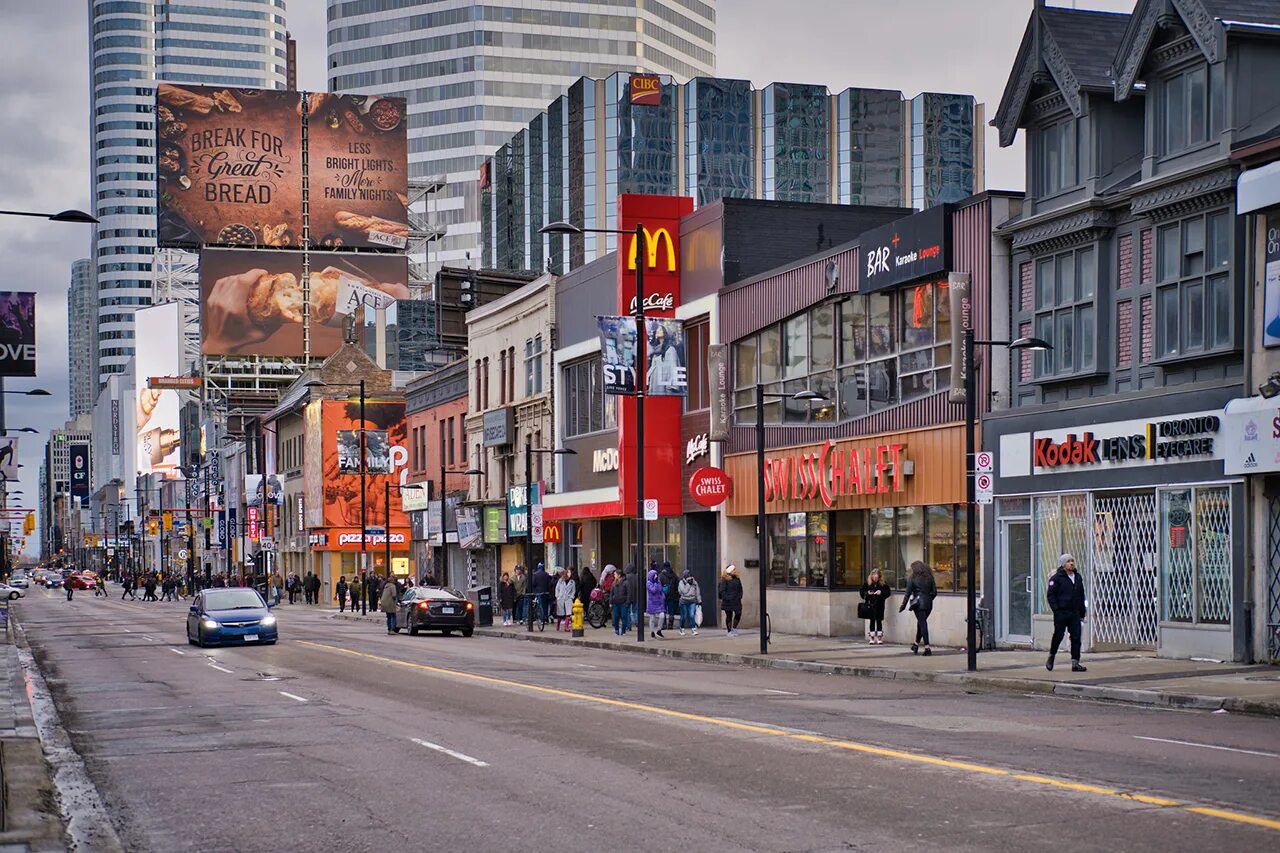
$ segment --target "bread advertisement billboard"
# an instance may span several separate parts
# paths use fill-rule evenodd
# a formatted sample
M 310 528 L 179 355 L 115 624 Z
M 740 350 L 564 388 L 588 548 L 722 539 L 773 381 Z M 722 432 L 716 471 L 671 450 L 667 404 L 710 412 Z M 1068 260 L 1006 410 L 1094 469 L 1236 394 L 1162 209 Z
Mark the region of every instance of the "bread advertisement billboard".
M 406 248 L 409 231 L 406 102 L 398 98 L 159 83 L 155 108 L 158 207 L 158 244 L 163 247 L 228 246 L 290 249 L 303 248 L 304 208 L 309 208 L 310 249 L 362 248 L 401 251 Z M 307 127 L 309 175 L 307 205 L 303 204 L 303 123 Z
M 341 346 L 345 324 L 360 308 L 385 309 L 398 299 L 409 299 L 407 258 L 402 255 L 372 254 L 347 255 L 328 252 L 310 252 L 309 295 L 304 290 L 304 252 L 227 249 L 203 249 L 200 254 L 202 354 L 213 356 L 255 355 L 298 358 L 304 356 L 304 317 L 310 316 L 310 356 L 327 357 Z
M 409 233 L 406 103 L 403 98 L 307 93 L 308 129 L 310 235 L 315 248 L 375 248 L 404 251 Z
M 162 83 L 157 86 L 155 114 L 158 193 L 158 243 L 162 246 L 230 245 L 298 248 L 302 230 L 302 133 L 300 92 L 176 85 Z

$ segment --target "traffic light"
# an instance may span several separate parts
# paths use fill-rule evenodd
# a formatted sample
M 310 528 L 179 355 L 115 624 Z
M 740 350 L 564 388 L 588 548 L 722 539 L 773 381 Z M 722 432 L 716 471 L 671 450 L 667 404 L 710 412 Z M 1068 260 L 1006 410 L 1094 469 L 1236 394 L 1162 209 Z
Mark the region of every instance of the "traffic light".
M 173 527 L 173 513 L 168 511 L 163 513 L 163 527 L 166 533 L 172 531 Z
M 26 516 L 23 523 L 23 533 L 28 536 L 34 533 L 36 523 L 35 514 L 34 512 L 29 512 Z
M 159 521 L 153 517 L 147 520 L 147 533 L 151 536 L 156 536 L 159 532 Z

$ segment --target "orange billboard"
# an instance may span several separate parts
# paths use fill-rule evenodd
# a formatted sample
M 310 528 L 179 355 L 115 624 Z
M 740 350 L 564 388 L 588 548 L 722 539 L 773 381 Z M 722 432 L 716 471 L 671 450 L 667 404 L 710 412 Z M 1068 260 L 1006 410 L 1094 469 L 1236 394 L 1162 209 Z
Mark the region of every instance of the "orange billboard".
M 393 546 L 397 535 L 405 533 L 409 525 L 408 517 L 403 510 L 399 491 L 400 473 L 407 470 L 407 435 L 404 403 L 366 400 L 364 422 L 360 421 L 360 404 L 358 398 L 347 401 L 323 400 L 320 419 L 322 460 L 322 527 L 355 533 L 355 546 L 358 550 L 361 521 L 361 474 L 345 472 L 340 460 L 339 431 L 385 431 L 389 448 L 390 474 L 365 474 L 365 516 L 367 528 L 391 528 Z M 346 535 L 344 542 L 333 541 L 326 544 L 331 548 L 349 549 L 351 537 Z M 390 519 L 387 514 L 387 486 L 390 482 Z M 386 541 L 380 535 L 377 540 L 380 546 Z M 378 467 L 369 463 L 367 471 Z M 373 540 L 367 537 L 366 545 Z

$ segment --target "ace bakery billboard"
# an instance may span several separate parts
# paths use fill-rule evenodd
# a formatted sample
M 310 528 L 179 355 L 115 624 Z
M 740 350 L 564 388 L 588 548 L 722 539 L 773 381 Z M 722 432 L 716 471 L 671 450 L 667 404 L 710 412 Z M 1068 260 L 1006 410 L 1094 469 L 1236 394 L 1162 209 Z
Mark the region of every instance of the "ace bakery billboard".
M 361 308 L 387 309 L 395 300 L 409 298 L 407 259 L 404 255 L 309 252 L 310 282 L 305 281 L 303 252 L 211 248 L 200 251 L 202 354 L 215 356 L 254 355 L 298 358 L 304 356 L 304 321 L 309 315 L 311 356 L 327 357 L 342 344 L 344 324 Z
M 161 84 L 157 88 L 155 111 L 158 195 L 158 241 L 161 246 L 186 248 L 207 245 L 271 248 L 372 248 L 404 250 L 408 235 L 407 143 L 404 99 L 369 96 Z M 309 165 L 308 205 L 304 205 L 303 169 L 304 152 Z M 310 246 L 303 247 L 304 208 L 309 209 Z

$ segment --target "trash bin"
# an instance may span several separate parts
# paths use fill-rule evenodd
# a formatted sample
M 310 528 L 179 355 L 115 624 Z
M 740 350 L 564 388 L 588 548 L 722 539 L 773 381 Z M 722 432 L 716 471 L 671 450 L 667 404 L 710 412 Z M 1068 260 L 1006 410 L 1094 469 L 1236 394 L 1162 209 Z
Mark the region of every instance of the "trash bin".
M 467 592 L 468 599 L 474 604 L 476 613 L 475 620 L 475 626 L 493 626 L 493 610 L 492 587 L 488 586 L 472 587 Z

